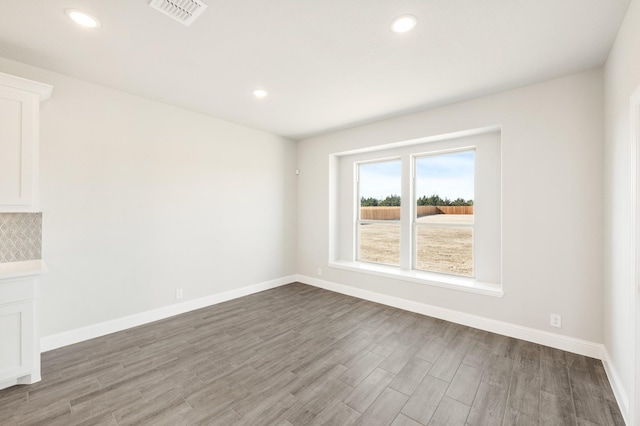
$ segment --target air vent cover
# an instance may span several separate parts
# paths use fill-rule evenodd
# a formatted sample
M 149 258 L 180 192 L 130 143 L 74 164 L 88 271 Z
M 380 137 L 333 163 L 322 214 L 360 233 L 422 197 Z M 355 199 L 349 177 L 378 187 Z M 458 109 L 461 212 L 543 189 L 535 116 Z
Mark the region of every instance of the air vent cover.
M 199 0 L 150 0 L 149 5 L 153 8 L 181 23 L 188 26 L 207 8 L 207 5 L 203 2 Z

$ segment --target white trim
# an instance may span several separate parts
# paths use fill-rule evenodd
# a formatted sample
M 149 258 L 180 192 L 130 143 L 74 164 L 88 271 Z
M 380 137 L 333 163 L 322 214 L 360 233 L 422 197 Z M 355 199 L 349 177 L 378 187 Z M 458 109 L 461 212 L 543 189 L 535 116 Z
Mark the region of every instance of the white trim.
M 42 352 L 48 351 L 65 346 L 95 338 L 159 320 L 209 306 L 285 285 L 294 282 L 296 277 L 292 275 L 219 293 L 188 301 L 107 321 L 52 335 L 42 337 L 40 343 Z
M 640 220 L 640 210 L 639 206 L 640 194 L 640 184 L 638 180 L 640 176 L 638 169 L 640 165 L 640 122 L 640 87 L 638 87 L 630 98 L 630 135 L 629 139 L 630 177 L 630 208 L 631 212 L 630 231 L 630 260 L 631 286 L 630 290 L 631 310 L 633 321 L 633 337 L 634 341 L 633 374 L 635 379 L 630 388 L 631 403 L 627 406 L 627 419 L 630 420 L 629 424 L 640 424 L 640 302 L 640 264 L 638 260 L 638 248 L 640 244 L 640 228 L 637 224 Z
M 486 295 L 496 297 L 503 297 L 504 293 L 501 285 L 497 284 L 480 282 L 472 278 L 442 274 L 424 271 L 412 270 L 408 271 L 387 265 L 363 262 L 351 262 L 342 260 L 328 262 L 328 266 L 333 268 L 362 273 L 405 281 L 445 288 L 460 291 Z
M 0 382 L 0 390 L 2 390 L 12 386 L 19 385 L 27 385 L 36 383 L 41 381 L 41 376 L 39 371 L 16 378 L 10 379 Z
M 502 270 L 502 258 L 501 191 L 495 189 L 502 186 L 501 168 L 502 162 L 501 126 L 492 126 L 484 128 L 429 137 L 330 154 L 329 208 L 329 266 L 430 285 L 453 289 L 460 284 L 460 290 L 499 297 L 504 296 L 501 282 Z M 476 175 L 481 168 L 483 179 L 474 179 L 476 183 L 481 180 L 486 183 L 476 190 L 476 198 L 488 200 L 482 214 L 488 217 L 466 226 L 474 230 L 474 266 L 483 265 L 487 266 L 474 268 L 477 280 L 467 277 L 448 278 L 439 273 L 415 270 L 415 229 L 413 208 L 415 204 L 415 157 L 470 151 L 485 153 L 485 166 L 479 167 L 476 160 Z M 400 222 L 400 263 L 396 268 L 380 264 L 383 268 L 375 268 L 373 262 L 359 261 L 360 224 L 374 221 L 360 219 L 359 199 L 364 195 L 360 192 L 359 173 L 362 164 L 394 160 L 399 155 L 402 160 L 402 197 L 412 200 L 408 209 L 402 208 Z M 346 208 L 340 208 L 340 204 L 349 204 L 352 199 L 353 211 L 349 212 Z M 500 171 L 490 166 L 500 160 Z M 476 219 L 481 216 L 476 209 Z M 350 179 L 353 183 L 349 189 Z
M 620 379 L 620 377 L 614 365 L 605 346 L 604 350 L 604 356 L 602 360 L 606 374 L 619 407 L 626 424 L 631 425 L 629 407 L 629 398 Z
M 330 157 L 339 157 L 372 152 L 389 149 L 402 148 L 408 146 L 432 142 L 439 142 L 452 139 L 456 139 L 502 131 L 502 125 L 493 125 L 478 128 L 474 128 L 461 131 L 435 135 L 413 139 L 400 141 L 362 148 L 344 151 L 330 154 Z
M 39 96 L 39 101 L 41 102 L 51 97 L 53 87 L 51 85 L 30 80 L 24 78 L 2 73 L 0 73 L 0 85 L 6 86 L 34 93 Z
M 400 298 L 314 278 L 298 274 L 297 281 L 306 284 L 347 295 L 417 313 L 503 335 L 516 338 L 602 360 L 605 347 L 601 344 L 570 337 L 483 317 Z

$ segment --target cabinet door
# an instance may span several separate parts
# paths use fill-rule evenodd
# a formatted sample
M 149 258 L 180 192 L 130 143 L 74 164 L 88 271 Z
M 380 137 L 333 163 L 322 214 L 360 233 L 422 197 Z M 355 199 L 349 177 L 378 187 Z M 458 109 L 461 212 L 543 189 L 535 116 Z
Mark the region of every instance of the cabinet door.
M 38 118 L 39 112 L 39 102 L 37 94 L 0 85 L 0 211 L 4 211 L 2 206 L 28 206 L 34 204 L 34 185 L 38 183 L 34 174 L 38 168 L 34 163 L 37 159 Z
M 33 301 L 27 301 L 6 305 L 0 305 L 0 383 L 4 380 L 16 378 L 30 373 L 33 366 Z

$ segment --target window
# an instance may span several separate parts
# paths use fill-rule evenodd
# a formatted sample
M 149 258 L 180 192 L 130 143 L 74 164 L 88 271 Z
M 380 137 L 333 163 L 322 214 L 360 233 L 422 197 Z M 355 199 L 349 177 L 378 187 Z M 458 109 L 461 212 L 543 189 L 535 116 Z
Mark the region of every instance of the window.
M 356 152 L 334 154 L 331 158 L 329 266 L 383 276 L 494 295 L 501 295 L 501 155 L 500 132 L 495 130 L 464 137 L 445 137 L 367 149 Z
M 358 169 L 356 176 L 359 191 L 357 191 L 360 206 L 357 222 L 358 243 L 357 260 L 399 266 L 400 262 L 400 226 L 401 161 L 399 160 L 372 162 L 358 164 Z
M 473 214 L 474 184 L 474 150 L 467 150 L 458 152 L 439 153 L 423 156 L 414 156 L 415 215 L 414 213 L 414 269 L 472 277 L 474 273 L 473 262 L 473 238 L 474 218 Z

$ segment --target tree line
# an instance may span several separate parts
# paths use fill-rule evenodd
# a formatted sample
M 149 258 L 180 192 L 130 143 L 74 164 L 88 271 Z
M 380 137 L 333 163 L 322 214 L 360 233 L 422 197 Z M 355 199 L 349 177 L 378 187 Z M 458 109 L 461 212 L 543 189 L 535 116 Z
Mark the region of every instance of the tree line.
M 446 197 L 442 199 L 438 194 L 434 194 L 428 197 L 424 195 L 416 200 L 418 206 L 473 206 L 473 200 L 466 200 L 462 198 L 458 198 L 454 200 L 451 200 Z M 401 206 L 401 196 L 394 194 L 392 194 L 383 199 L 377 199 L 373 197 L 361 197 L 361 207 L 382 206 Z

